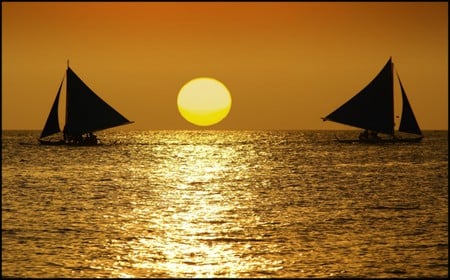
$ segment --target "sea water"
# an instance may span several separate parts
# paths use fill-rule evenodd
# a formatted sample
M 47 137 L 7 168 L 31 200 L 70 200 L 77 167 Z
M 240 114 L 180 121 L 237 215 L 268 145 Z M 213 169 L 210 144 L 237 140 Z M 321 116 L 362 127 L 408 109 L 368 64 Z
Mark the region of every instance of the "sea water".
M 104 144 L 94 147 L 41 146 L 36 143 L 40 131 L 2 131 L 2 276 L 19 277 L 403 277 L 448 277 L 448 131 L 426 131 L 422 143 L 373 145 L 365 144 L 342 144 L 335 141 L 334 134 L 340 134 L 342 138 L 357 137 L 358 131 L 198 131 L 107 131 L 97 134 Z

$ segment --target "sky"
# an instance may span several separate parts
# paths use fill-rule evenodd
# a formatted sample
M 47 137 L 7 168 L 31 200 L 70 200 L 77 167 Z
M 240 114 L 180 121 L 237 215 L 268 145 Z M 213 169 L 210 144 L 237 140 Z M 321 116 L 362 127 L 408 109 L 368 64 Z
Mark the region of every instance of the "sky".
M 391 56 L 422 130 L 448 129 L 448 2 L 179 2 L 2 2 L 2 129 L 42 129 L 69 61 L 70 66 L 85 83 L 103 99 L 134 123 L 120 128 L 154 130 L 187 129 L 251 130 L 268 129 L 355 129 L 345 125 L 321 120 L 366 86 L 378 73 Z M 198 127 L 186 121 L 177 110 L 177 94 L 184 84 L 197 77 L 210 77 L 221 81 L 228 89 L 232 97 L 232 107 L 229 114 L 221 123 L 208 127 Z

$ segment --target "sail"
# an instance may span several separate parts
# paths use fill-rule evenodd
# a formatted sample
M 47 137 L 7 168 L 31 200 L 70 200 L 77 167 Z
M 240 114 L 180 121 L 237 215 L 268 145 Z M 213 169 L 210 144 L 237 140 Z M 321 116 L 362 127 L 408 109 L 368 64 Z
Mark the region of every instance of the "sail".
M 104 101 L 91 90 L 73 71 L 69 66 L 67 72 L 67 89 L 66 112 L 66 124 L 64 130 L 64 132 L 70 135 L 81 135 L 85 133 L 92 132 L 130 123 L 132 123 Z
M 394 129 L 393 80 L 392 63 L 390 58 L 386 64 L 376 77 L 361 91 L 337 109 L 324 118 L 323 121 L 328 120 L 352 126 L 376 131 L 389 134 L 394 134 Z
M 43 131 L 41 133 L 40 138 L 43 138 L 50 135 L 57 133 L 61 131 L 60 128 L 58 117 L 58 109 L 60 93 L 61 91 L 64 78 L 63 79 L 60 85 L 56 96 L 45 124 Z
M 422 135 L 422 133 L 420 129 L 414 114 L 411 106 L 406 95 L 406 93 L 400 79 L 399 75 L 397 74 L 401 89 L 403 103 L 402 106 L 402 114 L 399 129 L 399 131 L 409 133 L 420 135 Z

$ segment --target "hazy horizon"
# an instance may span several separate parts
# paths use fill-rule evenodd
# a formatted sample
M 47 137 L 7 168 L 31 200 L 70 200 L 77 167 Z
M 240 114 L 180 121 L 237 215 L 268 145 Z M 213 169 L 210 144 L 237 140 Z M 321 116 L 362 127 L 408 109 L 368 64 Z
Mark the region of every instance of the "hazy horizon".
M 448 2 L 206 2 L 202 3 L 186 2 L 66 2 L 2 2 L 2 130 L 42 130 L 69 59 L 70 66 L 88 86 L 104 100 L 135 124 L 115 128 L 122 130 L 351 130 L 355 128 L 321 119 L 352 97 L 369 83 L 392 56 L 395 72 L 399 73 L 418 122 L 422 130 L 448 130 Z M 230 91 L 233 101 L 230 113 L 221 123 L 207 127 L 197 127 L 183 119 L 177 109 L 176 99 L 179 91 L 184 84 L 197 77 L 211 77 L 224 83 Z

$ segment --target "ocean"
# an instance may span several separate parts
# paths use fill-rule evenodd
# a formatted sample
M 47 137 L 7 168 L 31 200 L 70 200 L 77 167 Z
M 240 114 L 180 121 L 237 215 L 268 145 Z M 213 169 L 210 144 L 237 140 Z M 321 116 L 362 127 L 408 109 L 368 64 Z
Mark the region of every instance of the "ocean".
M 113 130 L 97 133 L 104 145 L 92 147 L 44 146 L 36 144 L 40 131 L 2 131 L 2 277 L 145 277 L 299 277 L 354 277 L 371 278 L 448 277 L 448 131 L 426 131 L 421 143 L 404 143 L 374 145 L 337 143 L 333 134 L 346 138 L 357 137 L 359 131 L 215 131 L 209 130 L 177 131 L 128 131 Z

